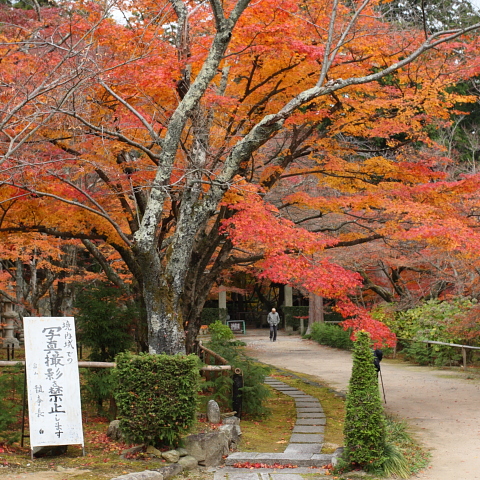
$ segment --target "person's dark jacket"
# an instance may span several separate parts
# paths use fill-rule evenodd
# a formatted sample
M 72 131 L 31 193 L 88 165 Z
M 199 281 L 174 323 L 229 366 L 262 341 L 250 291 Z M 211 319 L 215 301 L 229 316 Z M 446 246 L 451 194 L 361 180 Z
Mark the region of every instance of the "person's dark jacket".
M 374 365 L 377 372 L 381 371 L 380 370 L 380 363 L 383 357 L 383 353 L 382 350 L 378 349 L 375 349 L 373 353 L 374 355 Z

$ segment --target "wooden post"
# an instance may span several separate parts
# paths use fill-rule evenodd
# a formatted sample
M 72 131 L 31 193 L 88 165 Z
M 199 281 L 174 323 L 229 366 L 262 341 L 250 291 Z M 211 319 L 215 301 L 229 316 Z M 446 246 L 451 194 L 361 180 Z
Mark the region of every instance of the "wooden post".
M 461 351 L 462 349 L 463 365 L 464 369 L 466 370 L 467 365 L 467 361 L 466 350 L 463 346 L 462 348 Z

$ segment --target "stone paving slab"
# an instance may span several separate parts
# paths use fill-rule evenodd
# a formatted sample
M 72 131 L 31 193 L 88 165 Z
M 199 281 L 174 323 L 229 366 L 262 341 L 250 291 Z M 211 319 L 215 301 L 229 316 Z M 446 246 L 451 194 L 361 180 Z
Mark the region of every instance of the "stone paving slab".
M 319 443 L 323 442 L 324 438 L 324 436 L 319 434 L 311 434 L 297 433 L 293 433 L 290 438 L 290 442 L 293 443 Z
M 325 414 L 322 412 L 298 412 L 297 415 L 297 419 L 310 418 L 325 419 Z
M 295 425 L 293 429 L 293 433 L 324 433 L 325 428 L 324 426 L 314 425 Z
M 326 419 L 324 418 L 297 418 L 296 425 L 296 426 L 301 425 L 326 425 Z
M 275 473 L 270 475 L 271 480 L 303 480 L 302 476 L 298 474 L 286 473 L 285 474 L 281 473 Z
M 288 395 L 296 398 L 299 397 L 308 397 L 307 395 L 302 392 L 298 391 L 281 389 L 282 388 L 277 388 L 278 391 L 286 395 Z
M 297 412 L 300 413 L 323 413 L 323 411 L 321 408 L 317 407 L 297 407 Z
M 296 480 L 309 480 L 324 479 L 325 475 L 323 469 L 319 468 L 300 467 L 286 471 L 282 471 L 277 469 L 263 469 L 253 472 L 249 469 L 239 469 L 231 467 L 224 467 L 224 468 L 216 470 L 214 474 L 214 480 Z
M 227 478 L 227 474 L 229 480 L 259 480 L 259 475 L 256 473 L 248 472 L 229 472 L 219 471 L 214 473 L 214 480 L 222 480 Z
M 312 398 L 311 396 L 304 393 L 296 389 L 291 389 L 279 388 L 275 388 L 279 391 L 288 395 L 292 395 L 304 397 L 308 397 Z
M 290 452 L 286 453 L 257 453 L 255 458 L 237 456 L 233 459 L 231 454 L 226 459 L 226 466 L 232 466 L 237 463 L 243 463 L 247 462 L 252 463 L 261 463 L 269 465 L 277 464 L 282 465 L 295 465 L 298 467 L 307 467 L 314 466 L 316 467 L 330 463 L 332 455 L 327 455 L 328 460 L 324 460 L 316 454 L 306 454 L 295 452 Z
M 227 460 L 231 460 L 230 459 L 234 460 L 233 463 L 242 462 L 249 462 L 255 460 L 258 454 L 257 452 L 235 452 L 229 455 L 228 454 Z
M 294 443 L 290 443 L 286 448 L 284 453 L 288 454 L 293 453 L 316 454 L 320 453 L 323 444 L 320 443 L 316 444 Z

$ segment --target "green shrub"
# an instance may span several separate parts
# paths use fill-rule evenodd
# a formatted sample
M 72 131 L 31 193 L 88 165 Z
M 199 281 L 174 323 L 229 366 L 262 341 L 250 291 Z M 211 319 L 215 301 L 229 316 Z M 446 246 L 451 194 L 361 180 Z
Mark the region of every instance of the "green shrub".
M 462 357 L 461 350 L 457 348 L 433 344 L 429 345 L 425 343 L 415 342 L 410 342 L 402 351 L 406 359 L 419 364 L 420 365 L 434 365 L 439 367 L 441 366 L 457 364 L 462 361 Z
M 199 407 L 201 411 L 206 411 L 208 400 L 215 400 L 218 404 L 221 410 L 230 412 L 232 409 L 232 395 L 233 381 L 231 372 L 208 372 L 205 376 L 205 381 L 200 384 L 201 391 L 204 392 L 200 395 L 199 402 Z
M 346 401 L 346 414 L 344 428 L 345 444 L 344 461 L 350 466 L 359 466 L 368 471 L 378 467 L 384 457 L 386 445 L 386 423 L 379 391 L 377 375 L 373 363 L 373 352 L 371 346 L 370 335 L 364 330 L 356 333 L 353 352 L 353 366 Z
M 98 415 L 105 416 L 114 419 L 116 415 L 116 408 L 113 395 L 116 387 L 116 377 L 112 368 L 86 368 L 82 375 L 84 382 L 82 385 L 82 400 L 89 402 L 96 405 Z M 109 406 L 109 410 L 105 412 L 104 405 L 106 401 Z
M 309 313 L 309 306 L 283 306 L 282 309 L 284 316 L 285 314 L 285 319 L 286 325 L 291 327 L 295 330 L 298 330 L 300 327 L 300 319 L 294 317 L 308 317 Z
M 76 321 L 78 331 L 77 340 L 90 349 L 89 360 L 94 361 L 112 361 L 118 353 L 128 350 L 133 346 L 133 339 L 131 330 L 133 319 L 139 315 L 138 309 L 122 301 L 122 291 L 118 288 L 99 283 L 84 287 L 77 292 L 75 307 L 77 308 Z
M 458 319 L 469 315 L 470 311 L 477 305 L 476 301 L 464 297 L 460 297 L 448 301 L 430 300 L 415 308 L 400 312 L 394 312 L 391 305 L 379 307 L 373 312 L 374 318 L 383 320 L 400 340 L 400 345 L 404 346 L 403 352 L 408 359 L 422 365 L 433 364 L 440 366 L 457 363 L 462 360 L 461 351 L 451 347 L 433 344 L 428 346 L 420 341 L 429 340 L 448 343 L 469 344 L 468 334 L 460 329 L 451 329 L 458 323 Z
M 22 409 L 22 402 L 24 386 L 24 367 L 19 364 L 13 368 L 4 368 L 0 376 L 0 395 L 2 407 L 0 410 L 0 443 L 10 444 L 20 439 L 19 426 L 14 428 L 15 424 L 19 421 L 19 415 Z
M 429 365 L 433 363 L 433 357 L 431 349 L 428 348 L 427 344 L 423 343 L 414 342 L 408 343 L 406 342 L 402 352 L 406 360 L 409 360 L 420 365 Z
M 395 312 L 387 305 L 382 308 L 378 308 L 371 314 L 377 319 L 382 319 L 393 332 L 401 339 L 414 340 L 432 340 L 453 343 L 464 343 L 462 336 L 453 336 L 448 329 L 456 317 L 469 311 L 476 305 L 476 302 L 464 297 L 459 297 L 448 301 L 430 300 L 414 308 L 405 311 Z
M 234 339 L 235 337 L 229 326 L 222 323 L 218 320 L 217 320 L 209 325 L 209 332 L 211 336 L 210 343 L 218 343 L 227 342 Z
M 350 337 L 351 335 L 351 330 L 344 330 L 339 324 L 314 323 L 311 328 L 310 338 L 314 340 L 320 344 L 342 349 L 351 350 L 353 347 L 353 342 Z
M 113 362 L 117 354 L 130 349 L 134 343 L 131 330 L 133 319 L 140 316 L 139 310 L 131 304 L 125 303 L 122 299 L 122 291 L 118 288 L 101 283 L 97 283 L 82 287 L 77 293 L 75 305 L 78 311 L 76 315 L 76 323 L 78 331 L 78 341 L 90 349 L 88 359 L 92 361 Z M 84 374 L 85 382 L 83 388 L 87 400 L 97 405 L 98 414 L 104 415 L 103 405 L 105 401 L 111 401 L 115 385 L 115 378 L 112 374 L 111 369 L 100 368 L 92 369 Z
M 226 322 L 228 310 L 224 308 L 210 308 L 204 307 L 201 314 L 201 319 L 202 325 L 209 325 L 215 322 L 219 321 L 224 324 Z
M 215 324 L 210 342 L 207 344 L 208 348 L 225 358 L 233 368 L 240 368 L 243 374 L 242 403 L 242 409 L 243 413 L 254 418 L 258 418 L 264 416 L 269 415 L 270 411 L 266 403 L 267 400 L 270 396 L 270 392 L 264 383 L 265 377 L 269 375 L 269 368 L 258 364 L 244 354 L 239 347 L 230 339 L 234 336 L 229 328 L 223 325 L 219 326 Z M 231 407 L 231 391 L 226 391 L 225 386 L 231 387 L 231 378 L 226 379 L 218 377 L 216 382 L 219 382 L 219 386 L 214 388 L 221 388 L 223 399 L 228 401 L 228 406 Z
M 118 383 L 115 395 L 118 407 L 121 428 L 128 440 L 135 443 L 159 446 L 174 446 L 178 444 L 180 436 L 190 428 L 194 422 L 197 403 L 198 382 L 199 378 L 198 371 L 199 367 L 198 358 L 194 355 L 151 355 L 147 354 L 133 355 L 128 353 L 118 354 L 116 373 Z

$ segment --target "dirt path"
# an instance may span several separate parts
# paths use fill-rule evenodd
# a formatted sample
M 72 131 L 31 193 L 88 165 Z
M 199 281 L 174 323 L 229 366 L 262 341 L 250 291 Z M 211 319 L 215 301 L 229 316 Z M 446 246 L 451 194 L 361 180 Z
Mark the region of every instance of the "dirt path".
M 386 395 L 387 411 L 408 421 L 419 440 L 432 451 L 432 467 L 417 477 L 423 480 L 480 480 L 480 379 L 469 379 L 466 373 L 415 366 L 383 360 L 382 365 L 382 376 Z M 242 340 L 247 342 L 250 355 L 264 363 L 298 372 L 316 376 L 321 383 L 326 383 L 335 390 L 345 392 L 350 378 L 352 361 L 351 353 L 321 346 L 312 341 L 304 340 L 297 336 L 279 336 L 276 342 L 269 342 L 267 330 L 250 332 Z

